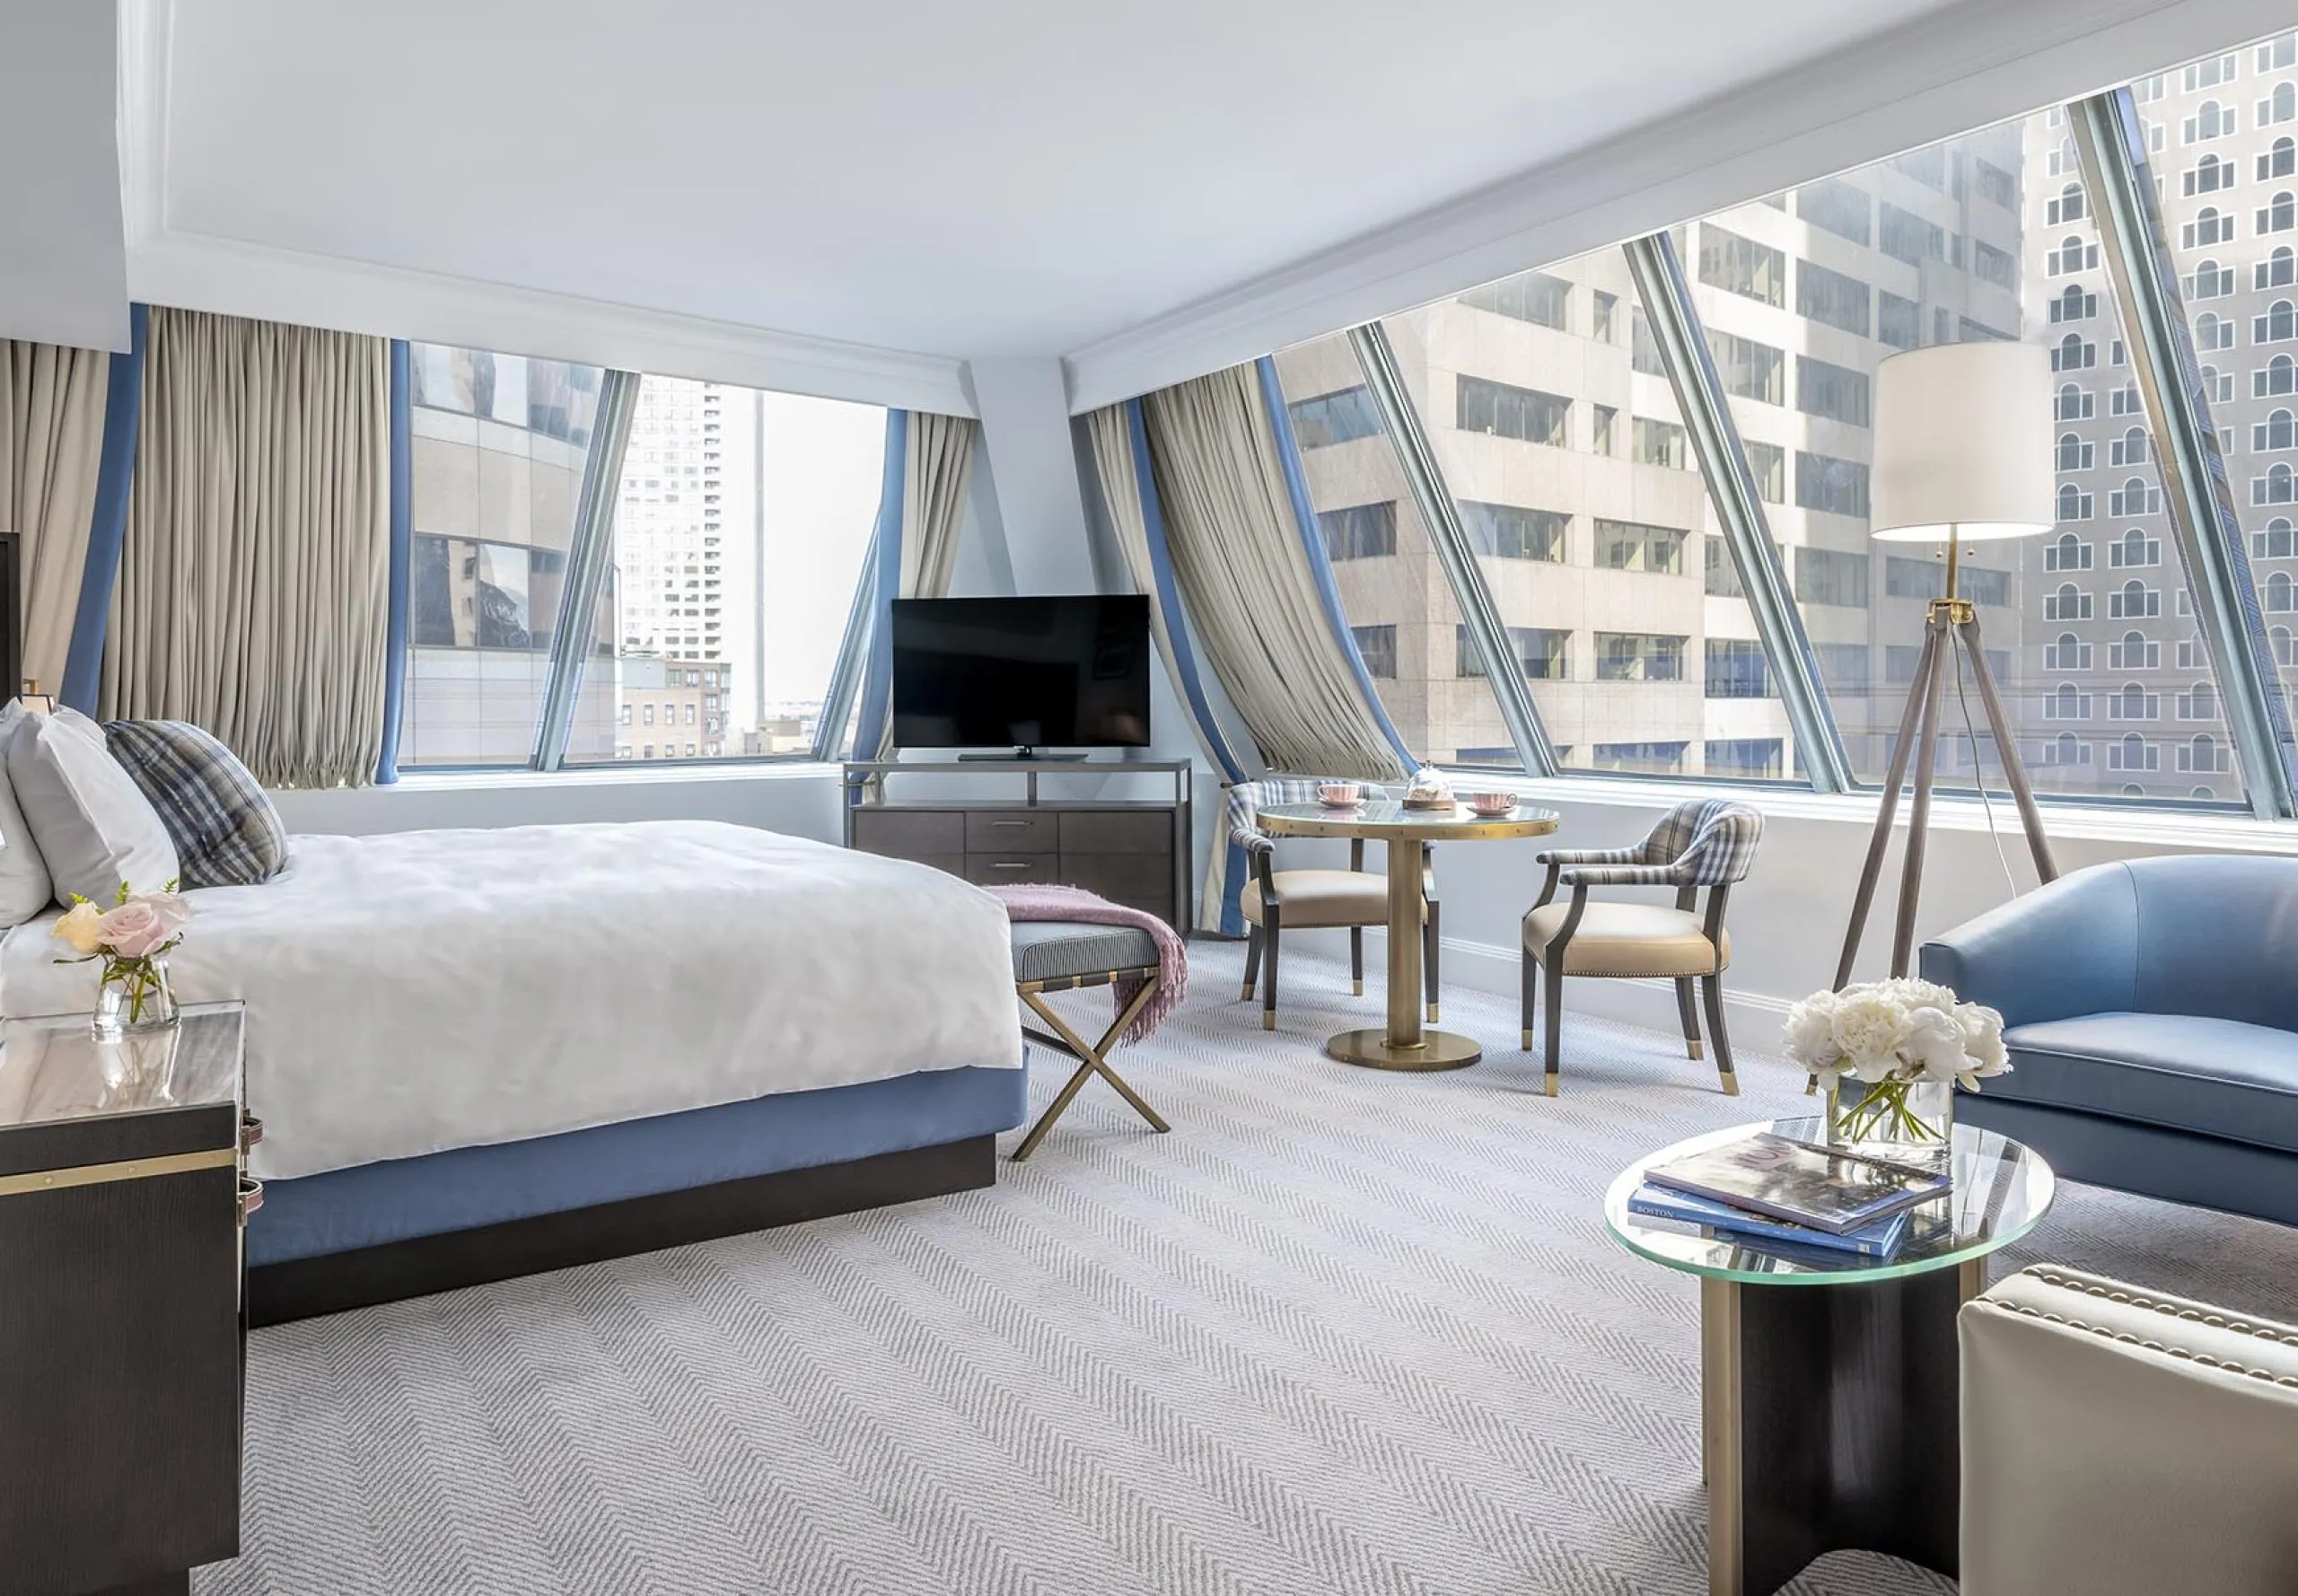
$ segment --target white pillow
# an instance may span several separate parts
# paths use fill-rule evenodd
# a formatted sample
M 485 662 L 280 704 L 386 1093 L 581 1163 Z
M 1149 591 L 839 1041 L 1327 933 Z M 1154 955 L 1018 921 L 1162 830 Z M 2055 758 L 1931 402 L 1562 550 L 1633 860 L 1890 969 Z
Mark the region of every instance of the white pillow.
M 4 774 L 4 751 L 26 715 L 20 704 L 13 700 L 0 711 L 0 927 L 13 927 L 38 916 L 50 905 L 54 890 L 49 873 Z
M 6 745 L 6 761 L 15 796 L 52 878 L 55 899 L 66 905 L 74 893 L 109 907 L 124 881 L 136 892 L 157 891 L 180 876 L 178 856 L 158 812 L 108 750 L 100 726 L 75 711 L 61 708 L 50 715 L 28 712 Z

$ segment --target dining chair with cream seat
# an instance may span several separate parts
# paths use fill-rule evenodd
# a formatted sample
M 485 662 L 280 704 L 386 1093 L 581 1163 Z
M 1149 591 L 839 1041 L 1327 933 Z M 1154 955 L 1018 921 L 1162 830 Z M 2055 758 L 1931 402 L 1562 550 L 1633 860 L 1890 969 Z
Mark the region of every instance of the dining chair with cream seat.
M 1280 938 L 1284 929 L 1347 928 L 1350 932 L 1352 987 L 1357 996 L 1364 992 L 1364 930 L 1389 923 L 1387 875 L 1364 870 L 1364 839 L 1351 838 L 1348 869 L 1276 869 L 1274 838 L 1259 826 L 1258 814 L 1264 808 L 1317 802 L 1321 779 L 1272 779 L 1237 784 L 1230 788 L 1225 815 L 1231 841 L 1244 850 L 1251 870 L 1241 897 L 1241 908 L 1250 928 L 1248 952 L 1241 997 L 1250 999 L 1259 982 L 1264 1029 L 1275 1028 Z M 1438 955 L 1440 916 L 1428 846 L 1423 843 L 1423 957 L 1426 1013 L 1431 1022 L 1440 1018 Z
M 1697 1060 L 1703 1052 L 1693 987 L 1699 987 L 1724 1092 L 1738 1094 L 1724 1013 L 1721 978 L 1731 960 L 1731 942 L 1723 922 L 1731 887 L 1747 876 L 1764 829 L 1761 813 L 1747 804 L 1706 799 L 1677 805 L 1641 844 L 1617 850 L 1544 850 L 1537 858 L 1548 867 L 1544 890 L 1522 924 L 1522 1044 L 1531 1050 L 1539 977 L 1545 972 L 1548 1001 L 1543 1051 L 1546 1094 L 1558 1094 L 1563 983 L 1566 976 L 1664 978 L 1673 981 L 1688 1055 Z M 1674 889 L 1674 906 L 1591 900 L 1591 888 L 1656 887 Z M 1568 900 L 1557 900 L 1560 887 L 1571 890 Z

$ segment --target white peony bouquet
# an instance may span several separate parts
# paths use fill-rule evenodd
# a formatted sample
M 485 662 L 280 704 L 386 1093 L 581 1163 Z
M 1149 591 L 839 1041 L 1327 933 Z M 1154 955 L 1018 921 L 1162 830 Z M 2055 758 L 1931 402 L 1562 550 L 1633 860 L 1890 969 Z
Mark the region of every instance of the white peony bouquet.
M 1846 1075 L 1868 1085 L 1844 1129 L 1855 1140 L 1889 1121 L 1914 1140 L 1933 1135 L 1908 1109 L 1908 1088 L 1921 1083 L 1956 1085 L 1978 1092 L 1980 1079 L 2007 1072 L 2011 1066 L 2003 1039 L 2003 1015 L 1989 1007 L 1960 1001 L 1952 988 L 1913 978 L 1896 978 L 1814 995 L 1791 1008 L 1784 1030 L 1787 1056 L 1833 1088 Z

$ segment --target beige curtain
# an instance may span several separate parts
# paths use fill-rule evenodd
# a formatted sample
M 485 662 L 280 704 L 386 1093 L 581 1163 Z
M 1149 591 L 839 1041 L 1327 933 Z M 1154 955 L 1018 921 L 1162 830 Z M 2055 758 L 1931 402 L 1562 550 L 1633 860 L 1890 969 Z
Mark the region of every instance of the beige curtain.
M 100 703 L 104 717 L 188 719 L 215 732 L 269 786 L 331 786 L 371 782 L 380 751 L 384 690 L 389 557 L 389 382 L 387 339 L 154 307 L 148 329 L 139 443 L 126 537 L 105 653 Z
M 1165 614 L 1152 554 L 1127 408 L 1121 404 L 1090 413 L 1085 418 L 1095 468 L 1109 522 L 1135 592 L 1150 596 L 1153 632 L 1178 701 L 1185 706 L 1192 704 L 1192 692 L 1173 634 L 1187 624 L 1185 616 Z M 1216 723 L 1195 723 L 1199 747 L 1217 772 L 1237 778 L 1251 773 Z
M 60 688 L 83 574 L 100 469 L 110 357 L 97 351 L 20 341 L 0 341 L 0 531 L 19 534 L 22 571 L 24 676 L 51 695 Z
M 911 411 L 908 422 L 901 526 L 901 574 L 899 597 L 936 598 L 947 596 L 969 492 L 978 427 L 972 418 Z M 892 757 L 893 717 L 889 712 L 873 759 L 882 760 Z
M 1323 607 L 1296 519 L 1255 368 L 1246 364 L 1145 396 L 1145 415 L 1176 583 L 1206 654 L 1270 768 L 1304 775 L 1394 780 L 1409 775 L 1373 715 Z

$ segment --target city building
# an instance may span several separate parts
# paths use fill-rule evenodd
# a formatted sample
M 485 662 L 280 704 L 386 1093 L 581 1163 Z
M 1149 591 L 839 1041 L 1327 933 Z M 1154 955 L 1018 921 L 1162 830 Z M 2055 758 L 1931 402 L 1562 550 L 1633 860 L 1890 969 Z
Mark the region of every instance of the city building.
M 1930 599 L 1944 590 L 1938 550 L 1870 541 L 1866 522 L 1873 367 L 1893 350 L 1980 337 L 2048 343 L 2057 374 L 2059 522 L 2047 537 L 1968 548 L 1960 590 L 1978 605 L 1989 657 L 2037 786 L 2070 794 L 2232 800 L 2231 759 L 2071 136 L 2056 109 L 1703 218 L 1671 235 L 1854 772 L 1872 781 L 1886 770 Z M 1495 283 L 1384 321 L 1398 365 L 1547 731 L 1565 767 L 1760 779 L 1795 772 L 1796 743 L 1621 252 L 1609 250 Z M 2243 507 L 2278 662 L 2288 671 L 2298 597 L 2292 467 L 2274 458 L 2298 446 L 2293 156 L 2298 66 L 2286 37 L 2136 85 L 2217 430 Z M 1320 530 L 1360 654 L 1405 739 L 1441 760 L 1513 765 L 1517 755 L 1349 344 L 1338 335 L 1285 351 L 1277 360 Z M 1942 766 L 1969 782 L 1973 759 L 2000 776 L 1969 683 L 1950 699 Z
M 524 764 L 532 752 L 557 620 L 574 513 L 598 399 L 600 372 L 592 367 L 420 343 L 410 349 L 410 553 L 407 677 L 399 758 L 408 766 L 495 766 Z M 569 758 L 610 758 L 614 745 L 612 675 L 587 672 L 570 727 Z M 593 657 L 610 660 L 614 651 L 611 607 L 602 604 Z

